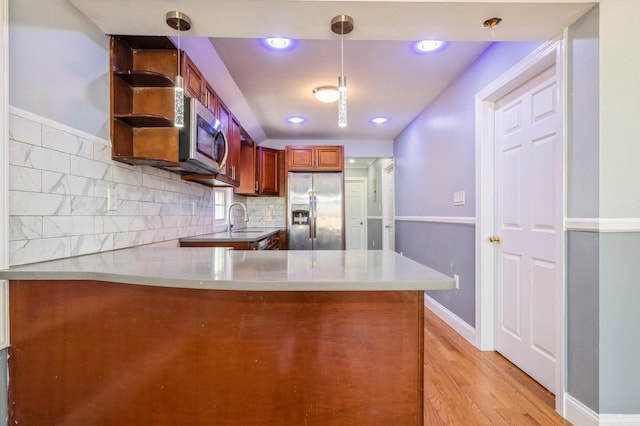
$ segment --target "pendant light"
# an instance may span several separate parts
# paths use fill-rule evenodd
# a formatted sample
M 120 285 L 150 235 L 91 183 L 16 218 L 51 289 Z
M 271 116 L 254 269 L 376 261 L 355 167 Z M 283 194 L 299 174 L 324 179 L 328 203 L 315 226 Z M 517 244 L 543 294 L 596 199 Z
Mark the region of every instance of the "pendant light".
M 188 15 L 178 11 L 170 11 L 166 13 L 166 24 L 178 31 L 177 40 L 177 74 L 174 81 L 174 127 L 184 127 L 184 96 L 183 79 L 181 75 L 181 56 L 180 35 L 181 31 L 188 31 L 191 27 L 191 20 Z
M 353 18 L 347 15 L 338 15 L 331 20 L 331 28 L 333 32 L 341 35 L 341 72 L 338 78 L 338 125 L 341 127 L 347 127 L 347 82 L 346 77 L 344 74 L 344 35 L 350 33 L 354 28 L 354 23 Z

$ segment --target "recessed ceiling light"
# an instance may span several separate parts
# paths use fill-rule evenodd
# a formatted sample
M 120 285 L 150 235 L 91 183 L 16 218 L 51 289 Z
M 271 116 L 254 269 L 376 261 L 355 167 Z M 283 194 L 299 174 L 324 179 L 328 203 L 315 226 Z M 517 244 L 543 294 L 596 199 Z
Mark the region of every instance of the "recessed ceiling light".
M 300 124 L 306 121 L 305 120 L 303 117 L 297 116 L 292 116 L 294 117 L 290 117 L 286 120 L 290 123 L 295 124 Z
M 430 52 L 435 51 L 441 48 L 444 44 L 444 42 L 439 40 L 422 40 L 414 43 L 414 48 L 417 52 L 422 53 Z
M 370 122 L 376 124 L 383 124 L 388 122 L 390 118 L 382 116 L 378 116 L 370 119 Z
M 294 45 L 291 39 L 282 37 L 270 37 L 263 40 L 265 45 L 270 49 L 281 50 L 285 50 L 290 48 Z

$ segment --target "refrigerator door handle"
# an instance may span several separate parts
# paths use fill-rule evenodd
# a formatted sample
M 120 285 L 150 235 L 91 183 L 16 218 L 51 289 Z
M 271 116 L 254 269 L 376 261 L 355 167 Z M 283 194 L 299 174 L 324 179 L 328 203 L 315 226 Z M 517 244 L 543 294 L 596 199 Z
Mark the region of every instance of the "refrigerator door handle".
M 317 210 L 316 212 L 317 198 L 317 192 L 313 191 L 309 191 L 309 238 L 315 239 L 317 237 L 316 230 L 316 216 Z

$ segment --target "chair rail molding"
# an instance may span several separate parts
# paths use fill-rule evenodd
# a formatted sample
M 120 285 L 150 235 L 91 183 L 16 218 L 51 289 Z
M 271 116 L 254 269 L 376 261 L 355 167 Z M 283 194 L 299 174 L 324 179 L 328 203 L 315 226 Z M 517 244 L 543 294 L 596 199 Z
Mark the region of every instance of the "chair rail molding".
M 603 233 L 611 233 L 640 232 L 640 218 L 565 218 L 565 229 L 568 231 L 577 231 Z

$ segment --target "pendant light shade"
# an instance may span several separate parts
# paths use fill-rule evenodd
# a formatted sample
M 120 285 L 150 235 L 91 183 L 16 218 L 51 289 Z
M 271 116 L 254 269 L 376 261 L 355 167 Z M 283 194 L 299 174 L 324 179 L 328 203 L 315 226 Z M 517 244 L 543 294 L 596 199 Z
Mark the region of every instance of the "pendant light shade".
M 182 76 L 178 75 L 175 77 L 174 92 L 174 127 L 184 127 L 184 95 L 183 80 Z M 177 54 L 180 55 L 180 53 Z
M 354 23 L 353 18 L 347 15 L 338 15 L 331 20 L 331 28 L 334 33 L 341 35 L 341 72 L 338 78 L 338 125 L 341 127 L 347 127 L 347 80 L 344 74 L 344 34 L 349 34 L 354 28 Z
M 342 75 L 338 79 L 338 116 L 338 123 L 339 127 L 347 127 L 347 97 L 346 76 Z
M 183 79 L 181 75 L 181 58 L 180 35 L 181 31 L 188 31 L 191 27 L 191 20 L 188 15 L 178 11 L 170 11 L 166 13 L 166 24 L 178 31 L 177 40 L 177 74 L 174 81 L 174 127 L 184 127 L 184 92 Z

